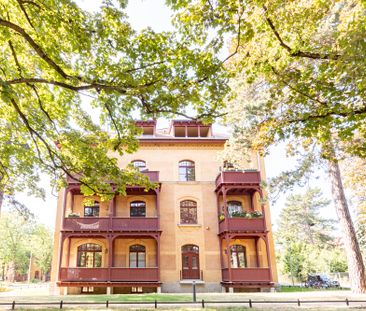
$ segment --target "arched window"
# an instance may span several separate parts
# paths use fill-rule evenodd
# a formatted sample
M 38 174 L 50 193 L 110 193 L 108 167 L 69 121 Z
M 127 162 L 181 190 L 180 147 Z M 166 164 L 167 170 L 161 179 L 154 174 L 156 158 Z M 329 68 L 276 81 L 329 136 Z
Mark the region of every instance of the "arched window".
M 145 217 L 146 215 L 146 203 L 142 201 L 134 201 L 130 203 L 130 217 Z
M 228 213 L 230 217 L 240 216 L 243 210 L 242 209 L 242 203 L 239 201 L 230 201 L 228 202 L 227 203 Z
M 192 161 L 188 160 L 184 160 L 179 162 L 179 180 L 182 181 L 195 181 L 195 163 Z
M 139 169 L 141 171 L 146 169 L 146 162 L 142 160 L 135 160 L 131 162 L 135 168 Z
M 92 243 L 81 244 L 77 249 L 77 266 L 80 267 L 90 267 L 88 268 L 97 267 L 101 267 L 102 259 L 102 248 L 100 245 Z
M 133 268 L 144 267 L 146 266 L 146 259 L 145 261 L 146 255 L 145 246 L 136 244 L 129 247 L 129 267 Z
M 197 204 L 195 201 L 189 200 L 185 200 L 180 202 L 180 218 L 181 224 L 197 224 Z
M 231 259 L 231 267 L 234 268 L 242 268 L 247 267 L 246 253 L 246 249 L 245 247 L 241 245 L 235 244 L 230 247 Z
M 195 245 L 186 245 L 182 246 L 182 278 L 185 279 L 200 279 L 199 258 L 199 247 Z
M 97 201 L 96 202 L 95 200 L 93 205 L 84 206 L 84 217 L 99 217 L 100 205 L 101 204 Z

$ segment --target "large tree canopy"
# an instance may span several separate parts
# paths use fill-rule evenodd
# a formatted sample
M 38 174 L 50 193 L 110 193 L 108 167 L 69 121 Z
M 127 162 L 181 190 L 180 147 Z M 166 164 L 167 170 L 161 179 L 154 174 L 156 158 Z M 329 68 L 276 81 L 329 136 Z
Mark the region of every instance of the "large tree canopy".
M 45 171 L 58 180 L 60 176 L 69 176 L 75 172 L 83 172 L 81 182 L 85 193 L 96 193 L 107 196 L 113 191 L 107 180 L 113 180 L 117 185 L 117 191 L 123 193 L 126 184 L 148 185 L 147 179 L 128 169 L 120 170 L 115 159 L 107 155 L 109 150 L 116 151 L 121 155 L 136 150 L 137 142 L 134 137 L 138 132 L 132 120 L 132 114 L 138 114 L 143 118 L 177 114 L 186 115 L 186 107 L 190 105 L 196 113 L 195 118 L 210 119 L 219 113 L 227 89 L 226 74 L 222 69 L 222 62 L 214 57 L 212 51 L 190 46 L 190 42 L 173 33 L 156 33 L 151 28 L 136 33 L 131 27 L 124 12 L 128 1 L 104 1 L 98 13 L 90 13 L 82 10 L 71 0 L 0 0 L 0 192 L 21 190 L 26 187 L 36 190 L 39 172 Z
M 345 145 L 348 152 L 366 156 L 366 146 L 356 138 L 366 134 L 366 89 L 365 58 L 366 50 L 365 37 L 366 17 L 364 4 L 355 0 L 268 1 L 256 0 L 222 1 L 202 1 L 168 0 L 172 7 L 177 10 L 176 23 L 187 37 L 219 50 L 225 44 L 225 34 L 232 34 L 232 52 L 236 55 L 232 59 L 231 68 L 234 73 L 244 77 L 242 83 L 250 86 L 257 98 L 245 107 L 248 118 L 241 118 L 243 110 L 233 123 L 245 130 L 240 131 L 240 135 L 255 136 L 255 144 L 260 148 L 265 148 L 278 139 L 308 138 L 327 143 L 331 136 L 346 142 L 353 139 L 354 143 Z M 268 96 L 259 96 L 262 92 Z

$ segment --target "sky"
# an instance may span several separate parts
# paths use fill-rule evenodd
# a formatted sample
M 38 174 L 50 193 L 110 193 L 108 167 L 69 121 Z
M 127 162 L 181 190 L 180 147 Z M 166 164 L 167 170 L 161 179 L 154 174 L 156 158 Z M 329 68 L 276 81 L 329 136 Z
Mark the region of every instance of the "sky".
M 127 10 L 130 22 L 136 30 L 140 30 L 146 27 L 151 27 L 156 31 L 172 30 L 170 21 L 172 13 L 164 4 L 164 0 L 130 0 Z M 42 176 L 41 185 L 46 191 L 46 200 L 32 197 L 24 193 L 17 195 L 17 199 L 27 205 L 36 216 L 39 221 L 47 225 L 48 227 L 53 228 L 55 223 L 55 216 L 57 201 L 57 194 L 50 186 L 49 178 L 46 176 Z M 295 159 L 286 158 L 284 144 L 281 145 L 271 148 L 270 155 L 265 158 L 265 166 L 267 177 L 271 178 L 276 176 L 283 171 L 293 168 L 296 163 Z M 319 172 L 318 177 L 311 180 L 311 186 L 316 186 L 322 189 L 325 197 L 331 200 L 330 185 L 324 172 Z M 276 203 L 271 205 L 272 224 L 276 224 L 278 220 L 281 210 L 284 205 L 286 195 L 282 195 Z M 78 3 L 83 9 L 94 11 L 98 10 L 100 1 L 90 0 L 79 0 Z M 321 213 L 328 218 L 335 218 L 335 210 L 332 202 L 329 207 Z M 214 124 L 214 130 L 223 131 L 222 127 Z M 303 192 L 304 189 L 297 188 L 295 192 Z

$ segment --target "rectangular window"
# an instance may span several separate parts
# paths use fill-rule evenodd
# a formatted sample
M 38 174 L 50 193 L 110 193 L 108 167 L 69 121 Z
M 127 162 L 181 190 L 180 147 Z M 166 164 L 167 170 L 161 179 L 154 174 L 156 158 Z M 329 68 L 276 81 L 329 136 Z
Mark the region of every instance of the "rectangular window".
M 131 206 L 130 213 L 130 217 L 145 217 L 146 215 L 146 211 L 145 206 Z
M 195 207 L 181 207 L 181 223 L 184 224 L 197 224 L 197 208 Z
M 142 293 L 143 291 L 142 287 L 132 287 L 131 290 L 132 293 Z
M 84 206 L 84 217 L 99 217 L 99 206 Z

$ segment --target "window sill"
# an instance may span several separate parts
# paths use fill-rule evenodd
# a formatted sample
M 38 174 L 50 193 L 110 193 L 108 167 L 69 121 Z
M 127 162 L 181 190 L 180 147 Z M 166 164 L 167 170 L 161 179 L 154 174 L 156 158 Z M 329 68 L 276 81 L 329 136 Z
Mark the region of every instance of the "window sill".
M 202 227 L 202 225 L 200 224 L 177 224 L 178 227 Z
M 197 279 L 187 279 L 183 280 L 179 280 L 181 281 L 178 283 L 183 284 L 192 284 L 194 283 L 198 285 L 201 284 L 205 284 L 205 281 Z
M 199 181 L 177 181 L 177 185 L 178 184 L 190 185 L 199 184 Z

